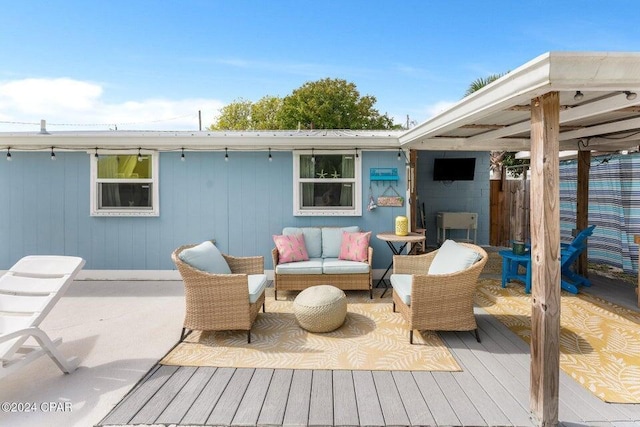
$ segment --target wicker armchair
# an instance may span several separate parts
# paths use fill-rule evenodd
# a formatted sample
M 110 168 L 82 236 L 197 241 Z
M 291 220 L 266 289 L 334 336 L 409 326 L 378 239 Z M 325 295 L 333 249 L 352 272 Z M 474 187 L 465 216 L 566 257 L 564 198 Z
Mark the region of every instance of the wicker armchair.
M 394 274 L 411 274 L 411 294 L 410 305 L 406 304 L 394 289 L 393 294 L 393 312 L 397 309 L 409 324 L 410 332 L 410 342 L 413 343 L 413 330 L 452 331 L 469 331 L 474 330 L 477 341 L 481 342 L 473 309 L 475 292 L 478 278 L 488 259 L 487 253 L 480 247 L 472 244 L 460 243 L 480 254 L 482 258 L 466 269 L 452 274 L 431 275 L 427 273 L 437 251 L 421 255 L 400 255 L 394 256 Z
M 179 271 L 184 282 L 186 307 L 184 325 L 182 332 L 181 341 L 186 335 L 187 330 L 217 331 L 228 330 L 246 330 L 248 343 L 252 342 L 250 330 L 256 318 L 261 306 L 264 313 L 265 296 L 263 291 L 254 304 L 249 302 L 248 275 L 264 273 L 264 261 L 262 256 L 250 257 L 235 257 L 223 254 L 233 274 L 212 274 L 194 268 L 180 259 L 178 255 L 184 250 L 195 245 L 186 245 L 178 248 L 172 254 L 172 259 Z

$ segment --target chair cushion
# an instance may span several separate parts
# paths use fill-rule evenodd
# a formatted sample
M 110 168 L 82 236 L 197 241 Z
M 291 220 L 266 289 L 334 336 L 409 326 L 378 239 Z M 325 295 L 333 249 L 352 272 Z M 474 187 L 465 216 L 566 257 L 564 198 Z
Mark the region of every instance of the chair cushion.
M 369 273 L 370 268 L 368 263 L 364 262 L 351 261 L 345 260 L 340 260 L 336 258 L 325 258 L 323 262 L 323 266 L 322 271 L 325 274 L 362 274 Z
M 321 229 L 318 227 L 285 227 L 282 233 L 283 235 L 298 234 L 304 234 L 305 244 L 309 258 L 322 258 L 322 244 Z
M 295 262 L 283 264 L 278 264 L 275 270 L 277 274 L 322 274 L 323 264 L 322 258 L 312 258 L 307 261 Z
M 303 234 L 292 234 L 288 235 L 274 235 L 273 237 L 279 256 L 279 263 L 286 263 L 302 261 L 307 261 L 309 258 L 306 248 L 304 236 Z
M 264 291 L 267 285 L 267 278 L 265 274 L 253 274 L 248 276 L 249 301 L 252 304 L 256 302 L 260 296 Z
M 438 250 L 429 268 L 428 273 L 433 275 L 444 274 L 449 274 L 464 270 L 468 268 L 481 258 L 480 254 L 467 247 L 460 245 L 452 240 L 446 240 Z
M 368 250 L 371 232 L 354 232 L 350 233 L 343 231 L 340 251 L 338 258 L 341 260 L 364 262 L 368 260 Z
M 211 241 L 205 241 L 205 242 L 190 248 L 184 250 L 180 252 L 179 257 L 182 261 L 199 270 L 216 274 L 231 274 L 231 269 L 219 250 Z
M 342 231 L 351 232 L 359 232 L 360 230 L 358 226 L 352 226 L 350 227 L 324 227 L 321 229 L 322 239 L 322 258 L 338 258 L 340 251 L 342 240 Z
M 410 306 L 411 302 L 412 280 L 412 274 L 392 274 L 390 277 L 390 281 L 393 288 L 396 293 L 400 298 L 406 305 Z

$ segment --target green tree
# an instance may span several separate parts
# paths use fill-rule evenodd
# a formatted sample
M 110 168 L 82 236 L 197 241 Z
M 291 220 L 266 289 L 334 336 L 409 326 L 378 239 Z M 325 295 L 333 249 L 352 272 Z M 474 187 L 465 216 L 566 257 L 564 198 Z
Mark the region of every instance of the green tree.
M 272 96 L 265 96 L 251 106 L 251 117 L 252 129 L 257 130 L 273 130 L 282 129 L 279 118 L 281 109 L 283 104 L 283 98 Z
M 307 129 L 400 129 L 402 125 L 394 125 L 392 119 L 386 114 L 382 115 L 374 107 L 377 98 L 369 95 L 361 96 L 355 85 L 344 80 L 327 78 L 322 80 L 306 83 L 284 98 L 265 96 L 255 103 L 242 99 L 236 100 L 222 108 L 220 116 L 210 127 L 211 130 L 263 130 L 296 129 L 300 127 Z
M 221 113 L 216 122 L 210 126 L 210 130 L 246 130 L 251 129 L 251 123 L 252 103 L 251 101 L 240 98 L 225 106 L 221 109 Z
M 374 107 L 376 97 L 369 95 L 361 96 L 355 84 L 342 79 L 334 79 L 326 78 L 313 82 L 308 82 L 292 92 L 289 96 L 285 97 L 281 111 L 281 122 L 284 128 L 291 129 L 300 126 L 309 129 L 390 129 L 394 127 L 392 119 L 385 114 L 381 115 Z
M 479 78 L 473 81 L 469 86 L 466 91 L 464 96 L 467 96 L 477 91 L 486 86 L 505 75 L 505 73 L 500 74 L 492 74 L 485 78 Z

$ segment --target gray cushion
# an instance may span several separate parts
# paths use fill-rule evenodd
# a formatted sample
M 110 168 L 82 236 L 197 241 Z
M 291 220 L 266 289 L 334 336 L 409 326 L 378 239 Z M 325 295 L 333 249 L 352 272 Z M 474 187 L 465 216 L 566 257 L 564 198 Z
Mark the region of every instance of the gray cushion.
M 406 305 L 410 306 L 411 302 L 411 295 L 413 275 L 409 274 L 392 274 L 390 278 L 391 285 L 396 293 L 400 298 Z
M 309 258 L 318 258 L 322 257 L 321 231 L 319 227 L 284 227 L 282 234 L 284 235 L 299 234 L 303 234 L 307 251 Z
M 322 258 L 338 258 L 339 256 L 342 240 L 342 231 L 351 232 L 359 232 L 360 230 L 358 226 L 351 226 L 349 227 L 324 227 L 321 229 L 322 235 Z
M 190 248 L 184 250 L 180 252 L 179 257 L 182 261 L 199 270 L 211 273 L 220 274 L 232 274 L 228 264 L 220 252 L 211 241 L 205 241 L 205 242 Z
M 323 260 L 320 258 L 313 258 L 306 261 L 301 261 L 282 264 L 277 265 L 275 270 L 277 274 L 322 274 L 322 268 Z
M 369 273 L 369 264 L 365 262 L 361 262 L 345 260 L 340 260 L 337 258 L 325 258 L 323 264 L 323 274 L 358 274 Z
M 267 285 L 267 279 L 265 274 L 253 274 L 248 276 L 249 300 L 252 304 L 256 302 L 260 296 L 264 291 Z
M 452 240 L 446 240 L 438 250 L 430 266 L 428 274 L 435 275 L 449 274 L 465 270 L 470 267 L 481 258 L 480 254 L 467 247 L 459 244 Z

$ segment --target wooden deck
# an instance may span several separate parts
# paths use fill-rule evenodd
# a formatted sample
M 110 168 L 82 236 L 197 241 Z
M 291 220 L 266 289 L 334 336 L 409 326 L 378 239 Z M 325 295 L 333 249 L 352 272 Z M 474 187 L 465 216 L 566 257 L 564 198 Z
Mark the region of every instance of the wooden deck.
M 440 333 L 442 338 L 462 368 L 463 372 L 293 370 L 177 367 L 156 365 L 98 425 L 235 425 L 239 426 L 318 425 L 368 426 L 419 425 L 527 426 L 535 424 L 529 413 L 529 346 L 486 312 L 478 308 L 477 315 L 482 342 L 478 343 L 471 333 Z M 601 401 L 561 371 L 559 418 L 563 426 L 640 426 L 640 404 L 608 404 Z M 618 304 L 637 310 L 633 285 L 594 276 L 594 285 L 589 291 Z

